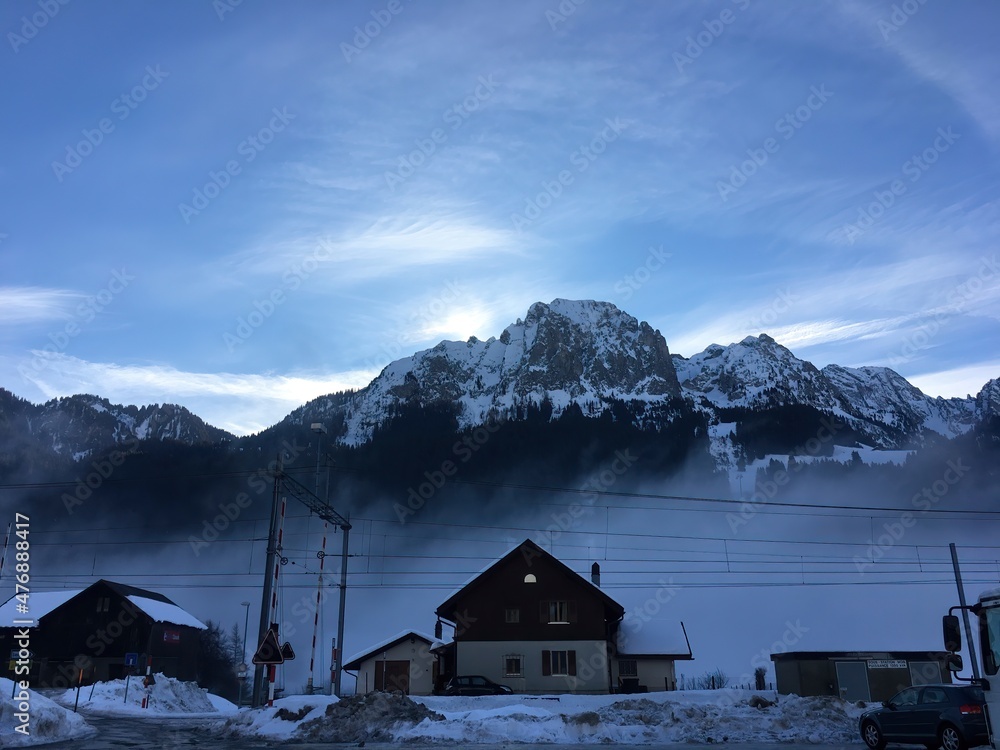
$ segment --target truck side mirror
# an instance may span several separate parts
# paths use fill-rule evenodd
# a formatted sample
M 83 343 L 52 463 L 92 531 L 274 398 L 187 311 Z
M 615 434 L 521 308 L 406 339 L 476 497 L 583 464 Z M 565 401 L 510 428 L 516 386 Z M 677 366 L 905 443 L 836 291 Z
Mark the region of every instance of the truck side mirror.
M 949 671 L 956 673 L 962 671 L 963 667 L 962 655 L 953 653 L 948 655 L 946 664 Z
M 962 640 L 959 619 L 956 615 L 945 615 L 942 620 L 944 646 L 947 651 L 954 653 L 961 651 L 962 645 Z

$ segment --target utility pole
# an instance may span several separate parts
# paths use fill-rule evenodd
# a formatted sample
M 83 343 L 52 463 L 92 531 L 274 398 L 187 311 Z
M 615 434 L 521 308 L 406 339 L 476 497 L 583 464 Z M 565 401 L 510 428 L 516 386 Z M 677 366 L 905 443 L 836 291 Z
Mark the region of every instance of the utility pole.
M 343 639 L 346 605 L 347 567 L 349 544 L 349 532 L 352 527 L 349 521 L 338 513 L 326 502 L 322 500 L 304 485 L 284 471 L 279 459 L 273 474 L 275 482 L 274 489 L 274 504 L 272 508 L 272 520 L 268 544 L 268 556 L 266 566 L 259 642 L 263 642 L 270 625 L 269 618 L 272 586 L 273 582 L 271 573 L 273 569 L 277 547 L 279 498 L 287 494 L 301 503 L 323 520 L 336 525 L 343 531 L 341 562 L 338 638 L 339 659 L 334 674 L 334 694 L 340 697 L 341 679 L 340 663 L 343 653 Z M 258 666 L 255 673 L 254 694 L 257 700 L 258 691 L 263 684 L 263 666 Z
M 971 664 L 971 668 L 974 680 L 979 680 L 980 676 L 976 651 L 973 639 L 964 589 L 961 576 L 955 543 L 949 544 L 962 613 Z
M 273 573 L 277 552 L 277 531 L 279 516 L 279 500 L 281 485 L 280 478 L 283 473 L 281 458 L 279 453 L 276 463 L 271 514 L 265 568 L 259 631 L 258 644 L 262 643 L 270 627 L 270 606 L 273 588 Z M 263 695 L 265 665 L 255 665 L 252 698 L 252 708 L 261 706 Z

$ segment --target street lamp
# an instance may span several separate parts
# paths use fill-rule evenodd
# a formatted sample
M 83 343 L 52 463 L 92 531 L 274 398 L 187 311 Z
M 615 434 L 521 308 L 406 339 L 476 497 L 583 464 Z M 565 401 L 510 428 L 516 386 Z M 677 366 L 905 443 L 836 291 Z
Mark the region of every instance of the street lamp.
M 240 680 L 238 706 L 242 705 L 242 697 L 243 685 L 246 679 L 247 670 L 246 663 L 246 645 L 250 602 L 245 601 L 240 604 L 245 607 L 245 623 L 242 650 L 242 656 L 241 669 L 242 675 Z

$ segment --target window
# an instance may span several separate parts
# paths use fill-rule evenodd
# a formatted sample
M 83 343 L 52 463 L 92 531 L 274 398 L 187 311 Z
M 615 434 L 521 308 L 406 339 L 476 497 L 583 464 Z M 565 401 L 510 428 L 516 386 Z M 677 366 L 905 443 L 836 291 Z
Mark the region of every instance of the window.
M 549 624 L 565 624 L 576 622 L 576 602 L 563 600 L 548 600 L 540 602 L 540 618 L 542 623 Z
M 505 622 L 509 624 L 518 623 L 520 622 L 520 610 L 517 608 L 507 608 L 505 611 Z
M 945 704 L 949 702 L 947 695 L 943 689 L 930 687 L 924 689 L 921 704 Z
M 899 693 L 891 699 L 891 703 L 897 706 L 914 706 L 918 703 L 919 689 L 917 688 L 910 688 Z
M 543 676 L 576 676 L 576 655 L 575 650 L 562 650 L 556 651 L 542 650 L 542 670 Z
M 529 584 L 533 584 L 537 582 L 537 577 L 533 574 L 527 574 L 524 578 L 524 583 Z
M 624 678 L 627 677 L 637 677 L 637 663 L 635 659 L 619 659 L 619 676 Z
M 523 677 L 522 669 L 523 655 L 505 655 L 503 658 L 503 671 L 504 677 Z
M 110 607 L 110 597 L 101 597 L 97 599 L 96 612 L 108 612 Z

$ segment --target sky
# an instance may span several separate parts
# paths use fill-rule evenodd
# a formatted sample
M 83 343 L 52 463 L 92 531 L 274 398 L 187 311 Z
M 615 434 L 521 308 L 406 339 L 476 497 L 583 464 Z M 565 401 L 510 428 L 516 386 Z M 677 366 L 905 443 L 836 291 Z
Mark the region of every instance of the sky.
M 16 1 L 0 7 L 0 73 L 6 106 L 0 181 L 0 386 L 34 402 L 76 393 L 96 393 L 116 403 L 181 403 L 213 424 L 242 435 L 266 428 L 312 397 L 369 382 L 388 362 L 446 339 L 497 336 L 536 302 L 562 298 L 607 300 L 662 331 L 671 351 L 685 356 L 765 332 L 814 364 L 889 365 L 931 395 L 966 396 L 1000 373 L 1000 271 L 996 251 L 1000 225 L 1000 103 L 994 94 L 1000 63 L 994 36 L 1000 9 L 987 2 L 677 2 L 620 6 L 575 0 L 470 5 L 405 1 L 285 4 L 202 0 L 121 3 Z

